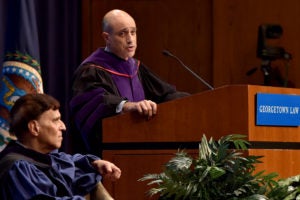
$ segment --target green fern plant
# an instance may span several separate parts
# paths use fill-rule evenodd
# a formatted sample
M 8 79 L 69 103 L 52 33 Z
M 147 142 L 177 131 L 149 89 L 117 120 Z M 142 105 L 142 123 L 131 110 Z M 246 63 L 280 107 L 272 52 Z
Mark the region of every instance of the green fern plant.
M 245 136 L 236 134 L 222 137 L 216 142 L 212 138 L 208 141 L 204 134 L 199 147 L 199 156 L 193 157 L 183 150 L 179 150 L 171 160 L 166 164 L 163 172 L 159 174 L 147 174 L 138 181 L 149 181 L 148 185 L 154 186 L 147 192 L 150 196 L 158 194 L 161 200 L 173 199 L 176 200 L 239 200 L 257 200 L 270 199 L 274 200 L 281 195 L 282 199 L 292 193 L 287 188 L 287 186 L 279 185 L 275 178 L 278 176 L 277 173 L 264 174 L 264 171 L 255 174 L 255 165 L 259 163 L 262 156 L 245 156 L 245 150 L 249 148 L 250 143 L 244 140 Z
M 289 178 L 279 180 L 277 186 L 275 187 L 267 193 L 267 197 L 268 196 L 270 200 L 300 200 L 300 175 L 295 175 L 297 176 L 287 177 Z

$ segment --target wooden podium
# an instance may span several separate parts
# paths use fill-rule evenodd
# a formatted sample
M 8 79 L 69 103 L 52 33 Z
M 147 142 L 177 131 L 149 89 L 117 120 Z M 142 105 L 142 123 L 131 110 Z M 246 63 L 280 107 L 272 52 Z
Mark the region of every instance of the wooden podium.
M 115 199 L 119 200 L 146 199 L 157 199 L 157 197 L 150 198 L 146 196 L 146 192 L 149 188 L 146 182 L 139 182 L 138 179 L 149 173 L 157 173 L 161 172 L 165 163 L 176 153 L 178 149 L 186 149 L 191 152 L 197 152 L 199 142 L 204 134 L 209 138 L 219 139 L 222 136 L 230 134 L 242 134 L 247 135 L 248 139 L 252 145 L 248 152 L 251 155 L 259 155 L 263 156 L 262 163 L 257 166 L 257 171 L 266 170 L 266 173 L 277 172 L 282 178 L 300 174 L 300 128 L 298 127 L 256 126 L 255 121 L 255 97 L 257 93 L 290 94 L 295 94 L 300 95 L 300 89 L 245 85 L 232 85 L 222 87 L 158 105 L 158 113 L 152 120 L 147 120 L 135 113 L 124 114 L 104 119 L 103 122 L 103 150 L 102 154 L 104 159 L 109 160 L 117 164 L 122 170 L 122 178 L 115 183 L 103 182 Z

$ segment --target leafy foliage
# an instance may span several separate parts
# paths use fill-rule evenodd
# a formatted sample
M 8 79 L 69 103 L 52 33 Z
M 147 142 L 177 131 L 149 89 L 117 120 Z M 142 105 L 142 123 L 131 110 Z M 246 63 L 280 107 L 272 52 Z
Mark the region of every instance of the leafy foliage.
M 294 176 L 284 179 L 278 181 L 278 185 L 270 191 L 269 192 L 267 195 L 271 200 L 300 200 L 300 175 L 295 175 L 297 176 Z
M 278 174 L 272 173 L 265 175 L 264 171 L 254 174 L 256 164 L 261 163 L 259 160 L 262 156 L 245 156 L 245 150 L 247 150 L 250 143 L 243 139 L 245 135 L 228 135 L 221 138 L 215 142 L 212 138 L 208 141 L 205 135 L 202 138 L 199 148 L 199 155 L 195 158 L 188 154 L 183 150 L 179 150 L 171 160 L 166 164 L 163 172 L 159 174 L 147 174 L 138 181 L 150 181 L 147 185 L 154 185 L 148 192 L 149 195 L 159 194 L 162 200 L 170 199 L 179 200 L 225 200 L 258 200 L 269 199 L 276 200 L 283 199 L 289 195 L 300 195 L 300 190 L 294 188 L 293 193 L 288 190 L 288 183 L 274 181 Z

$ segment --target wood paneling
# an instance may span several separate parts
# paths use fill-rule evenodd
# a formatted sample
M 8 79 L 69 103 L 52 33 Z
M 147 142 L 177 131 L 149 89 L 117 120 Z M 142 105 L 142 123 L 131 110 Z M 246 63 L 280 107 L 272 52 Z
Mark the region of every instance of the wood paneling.
M 148 181 L 137 181 L 147 174 L 157 174 L 163 171 L 164 164 L 168 162 L 178 150 L 127 150 L 113 151 L 109 151 L 104 151 L 105 158 L 113 162 L 122 169 L 122 174 L 121 179 L 113 183 L 109 181 L 104 181 L 105 186 L 109 192 L 113 195 L 115 199 L 126 200 L 138 199 L 141 200 L 155 200 L 159 198 L 156 196 L 151 197 L 147 195 L 147 191 L 152 187 L 147 185 Z M 265 171 L 264 174 L 281 171 L 278 178 L 286 178 L 295 175 L 300 174 L 300 168 L 299 170 L 300 163 L 299 159 L 294 159 L 300 157 L 300 150 L 266 149 L 251 149 L 247 152 L 251 155 L 263 155 L 265 156 L 259 160 L 263 162 L 256 165 L 256 172 Z M 197 156 L 197 150 L 188 150 L 189 154 Z
M 282 37 L 278 40 L 278 44 L 286 49 L 293 57 L 288 72 L 288 78 L 294 83 L 295 87 L 300 87 L 300 82 L 298 78 L 300 74 L 299 60 L 300 48 L 299 42 L 300 28 L 300 1 L 296 0 L 283 1 L 279 0 L 213 0 L 197 0 L 183 1 L 163 0 L 83 0 L 83 7 L 83 30 L 82 59 L 98 47 L 104 45 L 100 35 L 101 29 L 100 25 L 103 15 L 108 11 L 115 8 L 126 10 L 135 18 L 138 28 L 138 49 L 136 55 L 156 73 L 169 82 L 175 85 L 180 90 L 196 93 L 208 89 L 183 68 L 173 59 L 165 57 L 160 53 L 164 49 L 168 49 L 183 60 L 193 70 L 207 81 L 217 87 L 230 84 L 263 84 L 263 75 L 260 70 L 261 60 L 256 57 L 257 34 L 258 26 L 264 23 L 277 23 L 283 26 L 284 31 Z M 285 78 L 285 64 L 281 61 L 275 61 L 273 67 L 278 69 Z M 249 70 L 257 67 L 256 72 L 250 76 L 245 75 Z
M 144 192 L 148 189 L 145 184 L 144 186 L 137 182 L 138 176 L 159 171 L 160 167 L 166 162 L 170 155 L 166 153 L 165 149 L 180 148 L 187 146 L 197 152 L 198 144 L 204 133 L 208 139 L 212 137 L 216 140 L 228 134 L 243 134 L 247 136 L 252 148 L 248 151 L 249 155 L 264 156 L 263 162 L 258 165 L 257 172 L 263 170 L 270 172 L 277 172 L 280 178 L 296 175 L 299 173 L 297 158 L 300 154 L 300 127 L 274 126 L 257 126 L 255 122 L 256 116 L 255 108 L 256 94 L 263 93 L 300 95 L 300 89 L 285 88 L 248 85 L 232 85 L 222 87 L 183 98 L 167 102 L 159 105 L 159 113 L 152 120 L 147 120 L 134 113 L 128 113 L 104 119 L 102 124 L 103 126 L 102 141 L 103 149 L 103 158 L 113 161 L 125 171 L 124 180 L 113 184 L 108 183 L 111 193 L 124 199 L 132 199 L 130 192 L 134 186 L 136 192 L 134 197 L 141 200 Z M 285 166 L 289 163 L 288 167 Z
M 253 84 L 263 84 L 263 75 L 260 69 L 261 61 L 256 56 L 257 34 L 259 24 L 270 23 L 280 24 L 283 28 L 283 35 L 277 40 L 276 44 L 283 47 L 294 56 L 289 69 L 289 79 L 294 83 L 296 87 L 300 86 L 299 76 L 300 76 L 299 60 L 300 50 L 299 40 L 300 30 L 300 1 L 296 0 L 280 1 L 282 0 L 245 0 L 241 1 L 237 0 L 215 0 L 213 4 L 213 66 L 214 70 L 213 74 L 214 86 L 220 86 L 226 84 L 242 83 Z M 277 68 L 281 71 L 283 76 L 285 75 L 285 66 L 281 61 L 274 63 L 273 67 Z M 250 76 L 246 76 L 246 72 L 254 67 L 258 67 L 257 72 Z
M 108 181 L 104 181 L 105 186 L 110 193 L 113 194 L 114 199 L 127 200 L 137 199 L 140 200 L 153 200 L 159 198 L 156 196 L 150 197 L 146 192 L 152 187 L 147 185 L 148 181 L 137 181 L 142 177 L 147 174 L 152 174 L 161 173 L 163 170 L 163 164 L 172 158 L 177 151 L 175 150 L 163 150 L 165 151 L 157 150 L 126 150 L 115 152 L 117 151 L 111 151 L 104 151 L 105 158 L 112 161 L 121 168 L 122 174 L 121 178 L 113 184 Z
M 245 134 L 251 142 L 259 141 L 266 142 L 300 142 L 300 127 L 272 126 L 256 126 L 256 102 L 256 94 L 260 93 L 283 94 L 300 95 L 300 89 L 290 88 L 259 86 L 249 85 L 231 85 L 220 87 L 214 90 L 202 92 L 198 94 L 164 103 L 159 105 L 157 116 L 150 120 L 141 117 L 136 113 L 125 114 L 103 119 L 103 142 L 108 143 L 119 142 L 117 143 L 136 142 L 178 142 L 176 141 L 187 142 L 199 141 L 203 133 L 210 137 L 217 139 L 221 136 L 229 134 Z
M 272 172 L 279 173 L 278 179 L 279 178 L 286 178 L 300 174 L 300 160 L 296 158 L 300 158 L 300 150 L 284 149 L 253 149 L 249 150 L 249 155 L 263 155 L 264 157 L 260 159 L 262 163 L 256 165 L 256 172 L 263 171 L 265 171 L 265 173 L 274 173 Z
M 103 15 L 110 10 L 116 8 L 125 10 L 135 18 L 138 30 L 138 48 L 135 56 L 143 62 L 162 78 L 177 87 L 177 89 L 186 91 L 191 93 L 195 93 L 207 89 L 204 85 L 187 71 L 174 59 L 162 55 L 162 50 L 167 49 L 182 59 L 184 63 L 201 76 L 208 82 L 212 83 L 212 55 L 211 8 L 210 0 L 190 0 L 189 3 L 182 1 L 164 0 L 165 1 L 153 0 L 91 0 L 87 1 L 82 1 L 84 10 L 82 14 L 91 16 L 83 18 L 83 50 L 82 54 L 84 58 L 95 49 L 105 44 L 100 36 L 100 25 Z

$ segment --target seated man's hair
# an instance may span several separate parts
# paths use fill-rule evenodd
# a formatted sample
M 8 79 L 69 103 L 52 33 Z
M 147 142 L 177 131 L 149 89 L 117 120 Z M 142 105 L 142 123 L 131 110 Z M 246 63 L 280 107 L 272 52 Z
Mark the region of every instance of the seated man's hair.
M 35 120 L 38 119 L 41 114 L 50 109 L 55 110 L 59 109 L 60 105 L 60 103 L 53 97 L 49 95 L 45 94 L 41 94 L 37 93 L 38 94 L 27 94 L 23 96 L 20 97 L 15 103 L 12 108 L 10 112 L 10 125 L 9 130 L 10 134 L 14 135 L 17 137 L 28 131 L 28 124 L 31 120 Z

